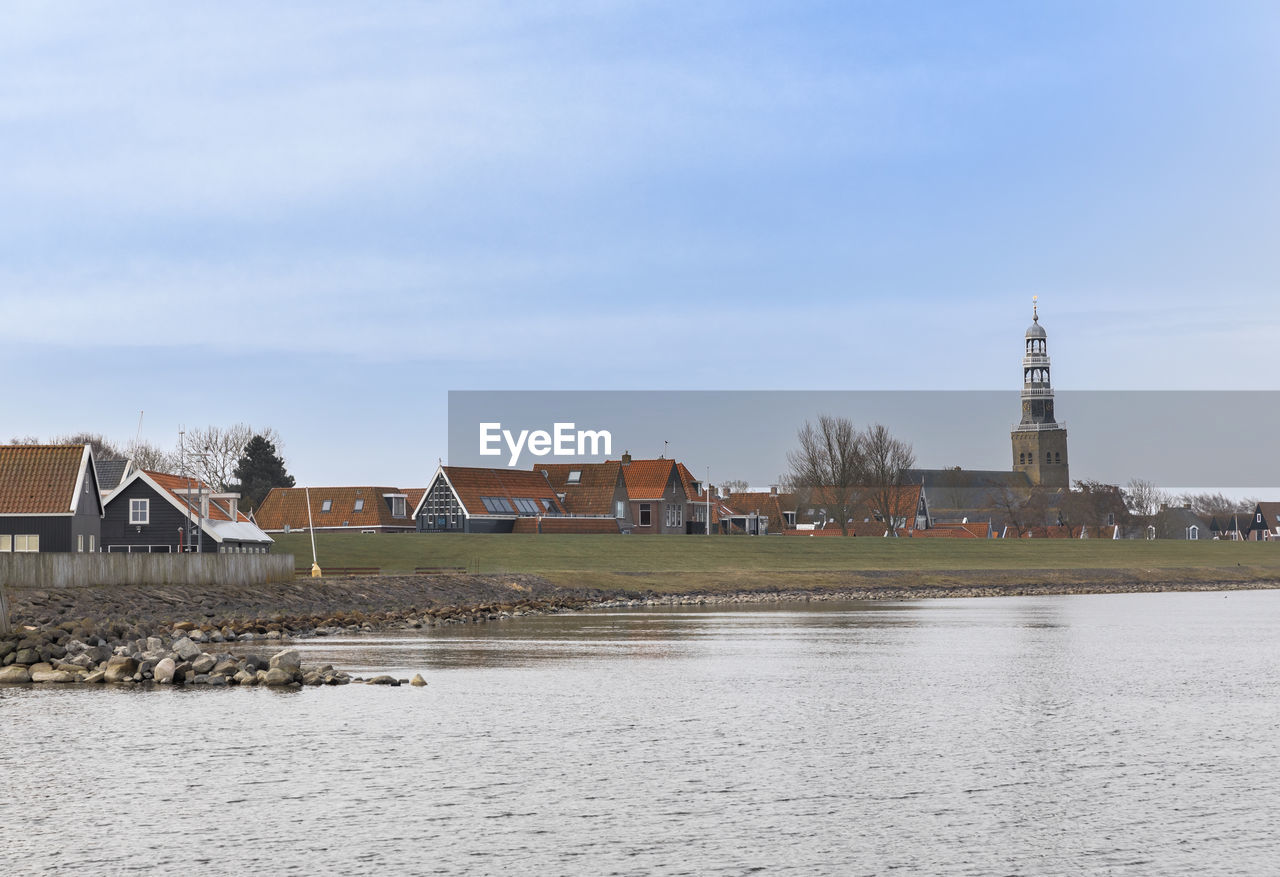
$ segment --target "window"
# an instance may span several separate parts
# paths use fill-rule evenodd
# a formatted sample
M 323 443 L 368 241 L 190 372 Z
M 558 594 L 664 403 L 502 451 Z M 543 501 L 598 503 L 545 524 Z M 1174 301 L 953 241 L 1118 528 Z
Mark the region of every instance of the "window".
M 13 536 L 5 534 L 0 534 L 0 553 L 8 553 L 13 551 Z
M 683 508 L 681 504 L 669 503 L 666 506 L 666 513 L 665 518 L 667 528 L 677 528 L 683 525 Z
M 1198 540 L 1199 536 L 1199 530 L 1197 526 L 1193 525 L 1188 529 L 1188 540 Z
M 96 538 L 94 534 L 90 534 L 88 538 L 89 539 L 88 544 L 90 553 L 96 553 L 97 550 L 96 545 Z
M 391 499 L 391 508 L 392 516 L 396 518 L 402 518 L 406 516 L 406 498 L 403 496 L 393 496 Z
M 130 512 L 129 523 L 132 525 L 144 525 L 149 524 L 149 499 L 130 499 Z
M 625 506 L 625 502 L 622 500 L 616 500 L 614 506 L 615 507 L 614 514 L 615 518 L 623 519 L 626 517 Z
M 491 514 L 510 514 L 512 511 L 511 507 L 506 498 L 502 497 L 482 496 L 481 499 L 487 512 Z
M 1055 464 L 1061 463 L 1060 452 L 1055 452 L 1054 455 L 1055 461 L 1054 459 Z
M 531 498 L 518 498 L 512 498 L 518 512 L 523 515 L 539 515 L 543 511 L 535 500 Z
M 332 499 L 326 499 L 322 501 L 321 512 L 327 513 L 331 511 L 332 505 Z
M 84 553 L 84 534 L 77 534 L 77 553 Z
M 579 484 L 581 479 L 581 470 L 572 470 L 568 473 L 567 484 Z
M 651 504 L 647 503 L 641 503 L 639 507 L 639 515 L 638 526 L 651 526 Z
M 13 536 L 13 552 L 39 552 L 39 536 L 34 534 L 28 534 L 26 535 L 17 535 Z
M 556 514 L 556 505 L 554 500 L 549 498 L 544 498 L 541 500 L 545 511 L 552 514 Z
M 1050 464 L 1052 463 L 1051 454 L 1050 452 L 1046 451 L 1046 464 Z
M 357 498 L 354 503 L 354 512 L 361 512 L 364 506 L 364 502 L 363 498 Z

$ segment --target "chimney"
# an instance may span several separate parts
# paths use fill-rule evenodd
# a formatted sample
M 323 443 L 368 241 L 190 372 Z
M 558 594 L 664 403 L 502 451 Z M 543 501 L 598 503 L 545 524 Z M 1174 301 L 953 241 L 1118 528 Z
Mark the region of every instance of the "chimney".
M 1168 511 L 1168 504 L 1166 503 L 1161 503 L 1160 510 L 1162 513 Z
M 628 449 L 622 456 L 621 459 L 621 463 L 624 467 L 628 465 L 633 461 Z
M 238 519 L 238 501 L 239 497 L 238 494 L 233 494 L 229 496 L 229 508 L 231 520 L 236 522 Z
M 771 486 L 771 495 L 776 496 L 778 493 L 778 488 L 776 485 L 772 485 L 774 486 Z

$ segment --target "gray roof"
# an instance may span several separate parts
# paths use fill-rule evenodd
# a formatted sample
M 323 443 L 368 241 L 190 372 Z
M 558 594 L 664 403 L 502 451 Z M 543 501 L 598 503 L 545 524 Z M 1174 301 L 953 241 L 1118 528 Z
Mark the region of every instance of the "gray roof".
M 1047 334 L 1044 328 L 1038 324 L 1038 319 L 1026 330 L 1026 338 L 1030 339 L 1032 338 L 1043 339 L 1047 338 Z
M 120 484 L 126 473 L 129 461 L 124 459 L 95 459 L 95 467 L 98 477 L 99 490 L 104 493 L 113 490 Z
M 922 485 L 926 503 L 931 519 L 938 522 L 953 522 L 962 520 L 1004 522 L 1010 501 L 1025 498 L 1033 486 L 1027 473 L 1004 470 L 968 470 L 952 469 L 908 469 L 904 474 L 905 483 Z M 1046 490 L 1045 511 L 1056 508 L 1061 500 L 1061 491 Z M 1009 491 L 1017 491 L 1014 497 L 1009 497 Z

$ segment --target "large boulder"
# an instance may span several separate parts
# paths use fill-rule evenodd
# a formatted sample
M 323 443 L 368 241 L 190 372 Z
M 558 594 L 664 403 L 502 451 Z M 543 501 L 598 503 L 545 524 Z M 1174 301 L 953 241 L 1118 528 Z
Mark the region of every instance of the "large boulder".
M 190 638 L 183 636 L 174 642 L 172 649 L 175 654 L 182 660 L 187 661 L 191 661 L 200 656 L 201 650 Z
M 268 686 L 276 687 L 288 685 L 293 682 L 293 674 L 279 667 L 274 667 L 266 671 L 263 683 Z
M 18 649 L 15 655 L 14 664 L 30 666 L 41 662 L 41 656 L 38 649 L 27 647 Z
M 37 683 L 69 683 L 75 681 L 75 676 L 67 671 L 50 668 L 48 669 L 42 669 L 31 672 L 31 681 Z
M 117 655 L 109 659 L 105 668 L 104 681 L 110 683 L 120 682 L 131 677 L 138 672 L 138 663 L 130 656 Z
M 197 674 L 207 674 L 218 664 L 217 660 L 213 655 L 207 654 L 201 654 L 191 661 L 192 671 Z
M 269 669 L 281 669 L 291 674 L 298 672 L 301 667 L 301 660 L 300 655 L 296 649 L 287 649 L 272 656 L 269 662 Z
M 159 662 L 155 667 L 153 671 L 153 677 L 155 682 L 161 684 L 172 684 L 175 676 L 176 664 L 172 658 L 166 657 Z
M 31 682 L 31 677 L 26 665 L 15 665 L 0 668 L 0 683 L 27 683 Z

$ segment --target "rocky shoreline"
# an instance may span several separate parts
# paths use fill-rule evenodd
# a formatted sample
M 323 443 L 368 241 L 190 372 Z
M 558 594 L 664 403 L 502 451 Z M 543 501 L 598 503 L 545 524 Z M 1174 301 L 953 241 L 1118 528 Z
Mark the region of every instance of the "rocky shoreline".
M 1247 578 L 1207 581 L 1199 578 L 1165 581 L 1096 571 L 1087 582 L 1074 575 L 1028 582 L 997 575 L 949 575 L 936 582 L 903 584 L 900 576 L 873 573 L 811 587 L 764 586 L 754 589 L 666 594 L 640 590 L 562 588 L 545 579 L 530 575 L 417 577 L 413 576 L 350 577 L 301 581 L 258 588 L 181 586 L 157 587 L 112 586 L 55 590 L 10 589 L 14 632 L 0 638 L 0 684 L 71 683 L 155 686 L 179 685 L 295 687 L 353 683 L 426 685 L 420 674 L 411 681 L 382 676 L 364 680 L 329 666 L 304 669 L 295 649 L 282 648 L 289 639 L 391 630 L 414 630 L 453 624 L 484 623 L 522 616 L 598 608 L 845 601 L 891 601 L 967 597 L 1242 590 L 1280 587 L 1280 580 Z M 265 654 L 252 654 L 259 642 Z

